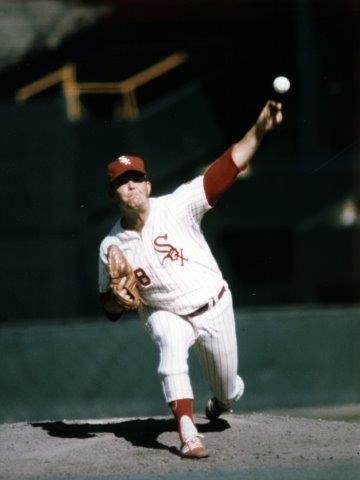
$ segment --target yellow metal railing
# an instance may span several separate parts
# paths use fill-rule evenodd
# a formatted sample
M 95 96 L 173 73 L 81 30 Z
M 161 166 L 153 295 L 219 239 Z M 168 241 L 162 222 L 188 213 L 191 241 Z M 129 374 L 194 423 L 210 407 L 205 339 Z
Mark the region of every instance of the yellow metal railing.
M 123 118 L 132 119 L 139 117 L 139 109 L 136 96 L 136 89 L 141 86 L 151 81 L 175 68 L 188 60 L 188 54 L 179 52 L 173 54 L 159 62 L 128 78 L 120 82 L 84 82 L 78 83 L 76 76 L 76 66 L 73 64 L 68 64 L 57 70 L 17 90 L 15 97 L 18 102 L 24 102 L 33 96 L 59 83 L 62 85 L 62 91 L 66 101 L 66 109 L 68 118 L 73 121 L 81 118 L 81 109 L 80 94 L 121 94 L 123 99 L 120 113 Z

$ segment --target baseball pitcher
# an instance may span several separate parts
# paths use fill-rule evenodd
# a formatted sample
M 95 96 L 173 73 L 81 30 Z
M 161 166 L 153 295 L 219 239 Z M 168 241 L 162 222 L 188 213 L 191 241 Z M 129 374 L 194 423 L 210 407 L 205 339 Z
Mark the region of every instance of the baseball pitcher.
M 107 171 L 111 195 L 120 210 L 120 217 L 101 244 L 99 260 L 99 289 L 101 302 L 108 319 L 115 321 L 128 310 L 137 310 L 159 351 L 159 363 L 158 370 L 165 399 L 174 414 L 181 443 L 181 455 L 185 458 L 204 458 L 209 454 L 195 425 L 192 408 L 194 398 L 188 368 L 188 351 L 194 344 L 213 395 L 206 405 L 206 415 L 209 420 L 217 419 L 221 414 L 228 411 L 244 392 L 244 382 L 238 374 L 238 357 L 234 315 L 231 292 L 205 239 L 200 225 L 203 215 L 214 206 L 217 199 L 233 184 L 240 172 L 246 169 L 266 133 L 282 122 L 282 104 L 269 100 L 262 110 L 256 122 L 241 140 L 233 145 L 208 167 L 204 174 L 181 186 L 170 194 L 156 198 L 150 197 L 151 185 L 147 177 L 143 160 L 136 156 L 122 155 L 108 165 Z

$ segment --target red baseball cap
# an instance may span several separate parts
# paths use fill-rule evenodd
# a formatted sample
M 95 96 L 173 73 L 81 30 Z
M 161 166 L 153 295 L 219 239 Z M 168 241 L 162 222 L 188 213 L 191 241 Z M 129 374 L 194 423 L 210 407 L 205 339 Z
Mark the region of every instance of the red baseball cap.
M 111 183 L 124 173 L 128 171 L 136 171 L 142 173 L 146 175 L 145 167 L 144 165 L 144 161 L 139 157 L 127 155 L 122 155 L 115 160 L 108 164 L 107 169 L 107 174 L 109 182 Z

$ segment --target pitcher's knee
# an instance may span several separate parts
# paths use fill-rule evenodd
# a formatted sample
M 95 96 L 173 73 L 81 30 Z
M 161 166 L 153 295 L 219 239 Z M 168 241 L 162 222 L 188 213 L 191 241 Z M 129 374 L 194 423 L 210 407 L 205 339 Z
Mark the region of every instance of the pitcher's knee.
M 243 395 L 244 394 L 245 386 L 244 382 L 240 376 L 237 376 L 236 385 L 236 394 L 232 401 L 233 401 L 233 403 L 237 402 Z
M 224 398 L 218 398 L 221 402 L 222 403 L 228 407 L 230 407 L 235 403 L 241 398 L 243 394 L 245 389 L 245 385 L 241 377 L 237 375 L 234 388 L 232 392 L 228 392 L 228 395 Z

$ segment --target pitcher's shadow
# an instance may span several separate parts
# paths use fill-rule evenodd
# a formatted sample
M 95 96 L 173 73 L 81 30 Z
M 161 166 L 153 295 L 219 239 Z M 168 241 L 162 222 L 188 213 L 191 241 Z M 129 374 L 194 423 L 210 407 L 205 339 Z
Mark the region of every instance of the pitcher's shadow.
M 126 420 L 122 422 L 105 424 L 67 423 L 62 421 L 48 422 L 34 422 L 30 424 L 34 427 L 39 427 L 46 431 L 51 436 L 62 438 L 76 438 L 83 439 L 95 437 L 98 433 L 113 433 L 116 437 L 123 438 L 135 446 L 156 449 L 162 449 L 178 455 L 180 450 L 173 446 L 168 446 L 158 441 L 158 436 L 165 432 L 176 432 L 175 419 L 159 419 L 149 418 L 145 419 Z M 231 427 L 225 419 L 218 419 L 204 424 L 197 425 L 199 433 L 214 432 L 221 432 Z

